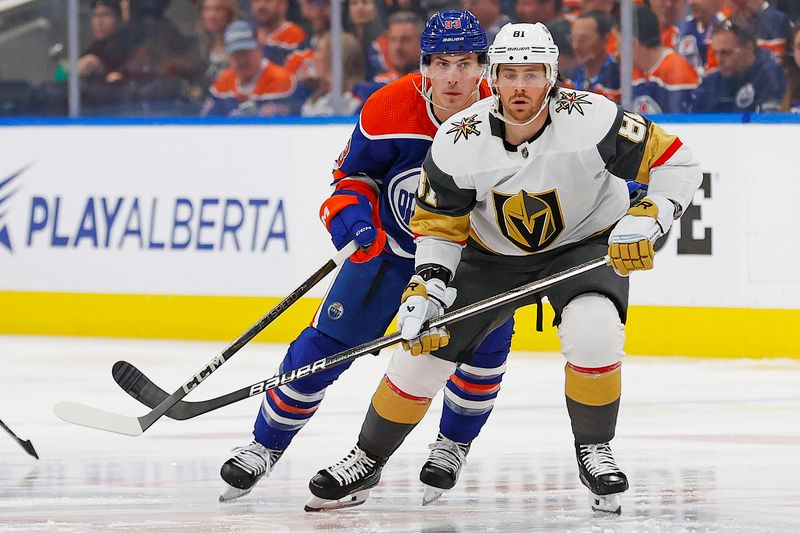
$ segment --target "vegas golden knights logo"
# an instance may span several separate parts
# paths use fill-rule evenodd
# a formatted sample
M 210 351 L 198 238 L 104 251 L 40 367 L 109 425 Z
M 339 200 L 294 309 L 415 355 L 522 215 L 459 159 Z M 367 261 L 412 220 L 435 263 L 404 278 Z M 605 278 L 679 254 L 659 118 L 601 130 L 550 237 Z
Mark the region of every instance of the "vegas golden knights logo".
M 546 192 L 534 194 L 523 190 L 513 195 L 504 194 L 493 191 L 497 222 L 502 234 L 516 246 L 525 252 L 534 253 L 542 251 L 551 245 L 565 229 L 564 220 L 557 192 L 555 189 Z

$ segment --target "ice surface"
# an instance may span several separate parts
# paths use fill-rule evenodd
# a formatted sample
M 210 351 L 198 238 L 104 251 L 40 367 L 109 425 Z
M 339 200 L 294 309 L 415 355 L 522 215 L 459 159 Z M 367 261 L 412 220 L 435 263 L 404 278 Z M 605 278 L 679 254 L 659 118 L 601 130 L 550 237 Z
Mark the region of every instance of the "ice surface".
M 247 444 L 260 399 L 251 399 L 190 421 L 160 420 L 141 437 L 128 437 L 65 424 L 51 412 L 59 400 L 75 401 L 136 417 L 149 411 L 120 390 L 111 378 L 111 365 L 120 358 L 131 362 L 172 393 L 226 344 L 27 337 L 0 337 L 0 416 L 22 439 L 31 439 L 42 459 L 35 462 L 8 436 L 0 433 L 0 532 L 33 531 L 76 532 L 88 531 L 189 532 L 373 531 L 430 533 L 536 531 L 593 532 L 797 532 L 800 524 L 800 360 L 716 360 L 628 357 L 623 365 L 623 395 L 617 438 L 612 442 L 618 462 L 630 479 L 621 517 L 595 517 L 589 508 L 587 491 L 579 484 L 563 394 L 563 361 L 558 354 L 514 353 L 492 417 L 472 449 L 460 483 L 439 501 L 423 509 L 419 469 L 436 434 L 441 398 L 387 465 L 382 482 L 364 505 L 344 511 L 310 514 L 303 512 L 308 480 L 319 469 L 341 458 L 353 446 L 371 395 L 388 362 L 388 355 L 363 357 L 329 390 L 322 407 L 278 464 L 273 474 L 240 502 L 220 504 L 218 471 L 233 446 Z M 286 347 L 252 344 L 189 395 L 188 400 L 206 399 L 270 376 Z

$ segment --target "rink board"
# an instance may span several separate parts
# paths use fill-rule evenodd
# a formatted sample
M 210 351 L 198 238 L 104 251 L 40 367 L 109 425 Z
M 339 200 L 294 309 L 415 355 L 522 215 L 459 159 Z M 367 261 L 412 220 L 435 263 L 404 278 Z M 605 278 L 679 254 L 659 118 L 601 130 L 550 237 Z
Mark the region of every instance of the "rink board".
M 236 337 L 323 263 L 334 251 L 317 217 L 318 206 L 329 192 L 329 171 L 353 125 L 332 123 L 315 125 L 64 125 L 0 128 L 0 140 L 6 154 L 0 168 L 0 333 L 229 340 Z M 795 199 L 800 196 L 800 124 L 668 124 L 666 129 L 679 134 L 701 163 L 705 179 L 685 217 L 676 224 L 660 250 L 653 272 L 633 274 L 627 349 L 628 353 L 711 356 L 800 357 L 800 346 L 790 335 L 800 318 L 800 238 L 794 228 Z M 326 287 L 324 282 L 258 337 L 257 341 L 288 342 L 309 322 Z M 557 350 L 554 328 L 537 335 L 531 309 L 518 315 L 516 350 Z M 413 178 L 393 191 L 394 211 L 407 219 L 413 206 Z

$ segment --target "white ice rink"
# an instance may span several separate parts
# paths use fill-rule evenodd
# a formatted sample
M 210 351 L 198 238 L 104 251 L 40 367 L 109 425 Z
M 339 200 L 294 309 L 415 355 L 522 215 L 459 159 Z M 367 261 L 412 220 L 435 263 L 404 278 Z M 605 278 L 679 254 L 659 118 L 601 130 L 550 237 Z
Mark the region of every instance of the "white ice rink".
M 329 392 L 322 407 L 278 464 L 274 473 L 239 503 L 218 504 L 219 468 L 233 446 L 247 444 L 260 399 L 254 398 L 189 421 L 160 420 L 141 437 L 132 438 L 69 425 L 53 416 L 52 405 L 59 400 L 76 401 L 130 415 L 141 415 L 148 411 L 116 386 L 109 371 L 118 358 L 132 362 L 171 393 L 225 344 L 18 337 L 0 337 L 0 418 L 23 438 L 32 440 L 42 460 L 29 458 L 8 435 L 0 431 L 0 531 L 88 531 L 185 532 L 378 531 L 444 533 L 531 531 L 614 532 L 795 532 L 800 531 L 800 360 L 712 360 L 630 357 L 624 362 L 622 407 L 614 447 L 618 462 L 630 479 L 621 517 L 594 517 L 588 506 L 588 492 L 579 484 L 563 394 L 563 361 L 557 354 L 514 353 L 493 416 L 472 448 L 466 469 L 456 488 L 432 506 L 421 508 L 422 487 L 417 478 L 439 420 L 441 399 L 387 465 L 382 482 L 363 506 L 315 515 L 303 512 L 308 480 L 319 469 L 339 459 L 353 446 L 372 392 L 386 366 L 388 354 L 360 359 Z M 285 347 L 257 345 L 247 347 L 186 399 L 199 400 L 234 390 L 271 375 Z

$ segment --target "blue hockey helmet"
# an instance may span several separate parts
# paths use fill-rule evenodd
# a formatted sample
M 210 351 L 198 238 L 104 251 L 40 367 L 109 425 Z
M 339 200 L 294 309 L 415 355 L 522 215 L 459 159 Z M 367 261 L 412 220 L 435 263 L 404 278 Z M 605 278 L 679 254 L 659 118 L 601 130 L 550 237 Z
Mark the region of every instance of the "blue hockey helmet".
M 437 54 L 478 53 L 480 63 L 485 63 L 488 49 L 488 42 L 485 30 L 481 26 L 477 18 L 469 10 L 444 10 L 434 14 L 428 21 L 425 28 L 420 37 L 420 47 L 423 64 L 429 64 L 431 54 Z

